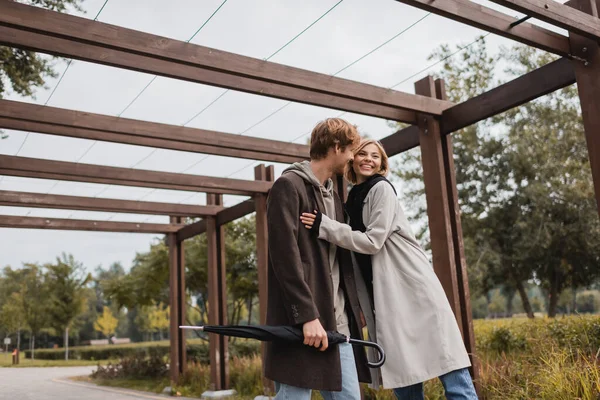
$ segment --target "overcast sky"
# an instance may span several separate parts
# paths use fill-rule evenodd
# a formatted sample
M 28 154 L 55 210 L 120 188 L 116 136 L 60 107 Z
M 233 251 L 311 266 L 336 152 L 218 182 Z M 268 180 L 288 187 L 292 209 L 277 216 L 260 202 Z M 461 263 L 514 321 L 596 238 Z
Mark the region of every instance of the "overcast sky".
M 82 5 L 86 12 L 83 17 L 121 26 L 184 41 L 189 39 L 193 43 L 333 75 L 343 69 L 337 76 L 412 93 L 414 82 L 438 70 L 426 57 L 441 44 L 468 44 L 486 32 L 389 0 L 303 0 L 169 0 L 86 0 Z M 316 122 L 327 117 L 340 116 L 357 125 L 361 131 L 375 138 L 381 138 L 393 132 L 385 120 L 237 92 L 74 60 L 67 69 L 67 61 L 56 60 L 54 66 L 59 78 L 47 80 L 47 88 L 37 90 L 34 100 L 9 93 L 4 98 L 103 114 L 213 130 L 306 144 L 308 134 Z M 253 179 L 254 161 L 6 130 L 9 139 L 0 141 L 0 154 L 94 164 L 245 179 Z M 24 262 L 49 262 L 62 252 L 71 253 L 89 269 L 119 261 L 128 269 L 136 252 L 146 251 L 157 235 L 12 229 L 0 228 L 0 265 L 20 266 Z M 198 193 L 0 176 L 0 190 L 7 190 L 176 203 L 205 204 L 205 196 Z M 168 217 L 78 211 L 0 207 L 0 214 L 28 216 L 122 221 L 167 222 Z M 515 42 L 490 34 L 487 41 L 490 52 L 495 53 L 501 45 L 510 46 Z M 488 1 L 480 1 L 485 5 L 518 17 L 517 13 L 502 8 Z M 239 196 L 225 196 L 226 205 L 233 205 L 245 199 Z M 276 164 L 276 176 L 280 174 L 284 166 Z M 308 27 L 308 29 L 287 46 L 282 47 Z

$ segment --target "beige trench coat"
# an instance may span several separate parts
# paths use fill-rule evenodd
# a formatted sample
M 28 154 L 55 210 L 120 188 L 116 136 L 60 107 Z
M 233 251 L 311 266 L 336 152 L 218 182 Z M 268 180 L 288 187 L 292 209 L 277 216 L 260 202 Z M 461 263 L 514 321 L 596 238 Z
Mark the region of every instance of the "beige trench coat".
M 378 342 L 386 352 L 387 360 L 380 370 L 372 370 L 374 386 L 378 381 L 385 388 L 404 387 L 431 379 L 452 371 L 471 366 L 456 320 L 444 291 L 427 257 L 415 238 L 393 189 L 389 183 L 382 181 L 373 186 L 366 198 L 363 210 L 363 219 L 367 232 L 353 231 L 350 226 L 330 219 L 323 215 L 319 231 L 319 238 L 355 252 L 372 255 L 374 300 L 374 313 L 364 285 L 360 280 L 361 274 L 355 273 L 361 306 L 366 317 L 370 339 Z

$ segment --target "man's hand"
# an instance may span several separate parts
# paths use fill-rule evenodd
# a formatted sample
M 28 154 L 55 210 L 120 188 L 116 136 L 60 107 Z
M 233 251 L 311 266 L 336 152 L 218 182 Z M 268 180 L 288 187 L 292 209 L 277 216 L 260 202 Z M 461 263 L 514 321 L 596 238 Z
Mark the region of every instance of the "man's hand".
M 307 322 L 303 325 L 304 344 L 309 346 L 313 346 L 320 349 L 321 351 L 325 351 L 328 347 L 328 341 L 326 332 L 323 328 L 319 320 L 315 318 L 315 320 Z

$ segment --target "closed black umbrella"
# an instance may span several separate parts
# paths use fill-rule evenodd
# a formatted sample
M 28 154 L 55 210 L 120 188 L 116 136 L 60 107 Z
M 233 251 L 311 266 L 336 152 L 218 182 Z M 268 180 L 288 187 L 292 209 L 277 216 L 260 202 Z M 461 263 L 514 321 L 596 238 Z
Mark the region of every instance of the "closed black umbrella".
M 200 330 L 206 332 L 235 337 L 255 339 L 262 341 L 281 341 L 291 343 L 303 343 L 304 339 L 303 333 L 301 329 L 289 326 L 270 326 L 262 325 L 258 326 L 248 325 L 231 325 L 221 326 L 214 325 L 210 326 L 180 326 L 181 329 L 187 329 Z M 378 352 L 380 356 L 379 360 L 374 363 L 368 363 L 369 368 L 379 368 L 384 364 L 386 356 L 382 347 L 376 343 L 351 338 L 337 332 L 327 331 L 329 345 L 333 345 L 346 342 L 355 345 L 375 348 Z

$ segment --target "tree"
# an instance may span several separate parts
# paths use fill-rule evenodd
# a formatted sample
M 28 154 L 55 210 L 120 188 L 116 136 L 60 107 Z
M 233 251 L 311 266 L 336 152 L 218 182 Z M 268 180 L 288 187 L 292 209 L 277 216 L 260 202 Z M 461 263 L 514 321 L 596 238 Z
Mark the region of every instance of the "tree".
M 30 347 L 33 359 L 35 355 L 35 338 L 48 322 L 46 304 L 39 299 L 46 298 L 47 293 L 42 268 L 36 264 L 26 264 L 20 269 L 14 270 L 9 267 L 4 268 L 0 282 L 0 316 L 3 320 L 0 326 L 11 327 L 17 334 L 17 345 L 20 349 L 21 330 L 28 328 L 31 333 L 30 340 Z
M 101 315 L 99 315 L 94 325 L 94 329 L 100 332 L 108 338 L 115 333 L 119 322 L 117 318 L 114 317 L 109 307 L 105 306 Z
M 593 194 L 593 189 L 576 88 L 569 87 L 452 134 L 453 140 L 459 201 L 469 275 L 469 283 L 475 294 L 485 293 L 500 284 L 508 294 L 516 292 L 521 297 L 523 308 L 532 319 L 535 311 L 529 300 L 526 287 L 528 281 L 537 280 L 546 291 L 548 298 L 548 315 L 554 317 L 560 292 L 567 287 L 575 288 L 591 284 L 599 274 L 600 229 Z M 485 49 L 485 42 L 481 39 L 477 45 L 467 48 L 459 60 L 449 57 L 450 49 L 445 45 L 431 56 L 445 61 L 440 75 L 447 82 L 447 92 L 453 102 L 463 101 L 488 89 L 493 82 L 494 66 L 499 59 L 509 65 L 505 72 L 510 76 L 520 76 L 552 61 L 554 56 L 523 46 L 502 50 L 499 56 L 489 57 Z M 407 199 L 421 205 L 415 216 L 419 221 L 424 221 L 423 192 L 419 156 L 415 152 L 402 156 L 402 169 L 396 173 L 407 182 Z
M 160 302 L 159 304 L 151 306 L 148 313 L 148 327 L 151 332 L 158 332 L 160 340 L 163 340 L 164 336 L 164 331 L 169 328 L 169 308 Z
M 228 301 L 228 316 L 231 323 L 239 322 L 246 309 L 249 322 L 252 317 L 252 310 L 258 291 L 256 260 L 256 240 L 255 217 L 244 218 L 224 226 L 225 234 L 226 265 Z M 169 303 L 169 268 L 168 247 L 162 239 L 153 244 L 148 252 L 137 254 L 133 266 L 128 274 L 112 278 L 102 283 L 106 298 L 120 306 L 131 309 Z M 186 241 L 185 247 L 186 285 L 188 293 L 196 299 L 196 308 L 202 321 L 207 319 L 208 301 L 208 263 L 206 235 L 199 235 Z M 187 306 L 192 307 L 191 300 Z
M 76 262 L 72 255 L 67 255 L 63 253 L 61 257 L 56 259 L 56 264 L 51 264 L 47 265 L 47 277 L 49 292 L 49 313 L 51 321 L 51 326 L 55 329 L 57 333 L 64 332 L 65 359 L 68 360 L 68 347 L 69 329 L 73 321 L 84 311 L 85 291 L 86 286 L 91 279 L 91 274 L 86 273 L 85 269 L 81 263 Z
M 48 325 L 48 309 L 46 303 L 39 300 L 46 298 L 48 293 L 48 289 L 42 268 L 36 264 L 26 264 L 23 270 L 24 274 L 22 304 L 25 319 L 31 333 L 30 348 L 33 360 L 35 356 L 35 338 L 39 335 L 40 331 Z

